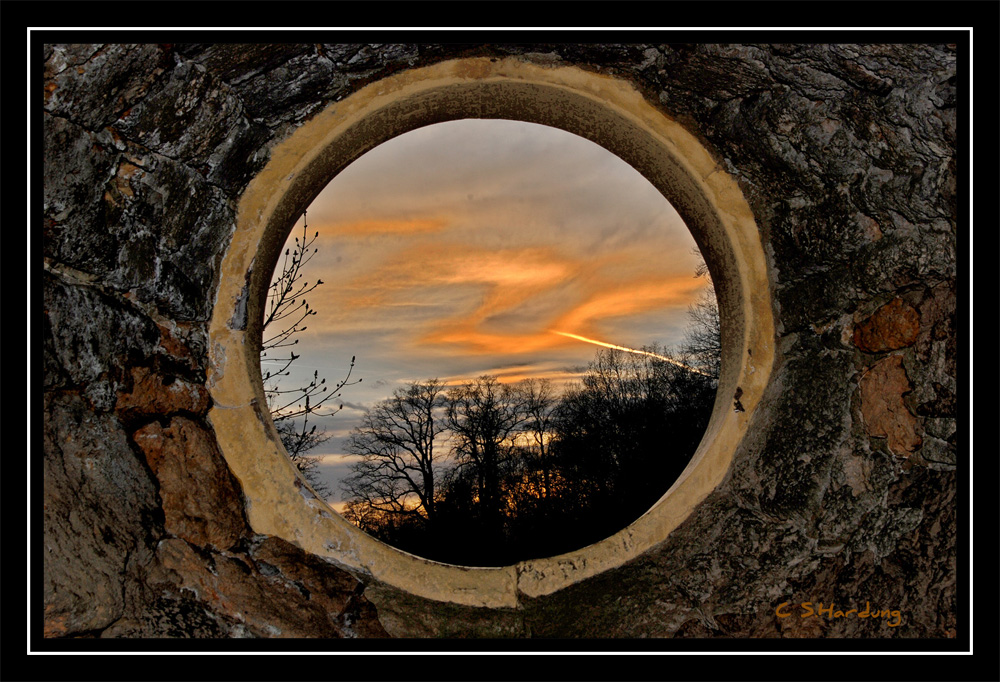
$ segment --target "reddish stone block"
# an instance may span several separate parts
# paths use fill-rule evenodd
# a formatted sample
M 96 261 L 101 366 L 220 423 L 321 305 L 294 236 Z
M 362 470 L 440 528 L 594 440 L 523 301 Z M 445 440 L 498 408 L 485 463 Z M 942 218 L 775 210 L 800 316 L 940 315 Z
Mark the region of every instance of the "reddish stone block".
M 889 450 L 895 455 L 906 457 L 913 453 L 922 444 L 919 421 L 908 409 L 903 400 L 903 396 L 911 391 L 912 387 L 902 364 L 902 356 L 894 355 L 883 359 L 871 367 L 860 381 L 861 399 L 861 409 L 867 433 L 871 436 L 887 438 Z
M 166 531 L 199 546 L 226 549 L 234 545 L 247 531 L 242 512 L 242 500 L 233 477 L 222 459 L 212 435 L 192 420 L 182 417 L 174 417 L 166 428 L 155 422 L 140 428 L 133 436 L 159 482 Z
M 897 298 L 882 306 L 872 315 L 855 327 L 854 338 L 855 345 L 867 352 L 875 353 L 899 349 L 910 346 L 916 341 L 920 328 L 920 313 L 901 298 Z

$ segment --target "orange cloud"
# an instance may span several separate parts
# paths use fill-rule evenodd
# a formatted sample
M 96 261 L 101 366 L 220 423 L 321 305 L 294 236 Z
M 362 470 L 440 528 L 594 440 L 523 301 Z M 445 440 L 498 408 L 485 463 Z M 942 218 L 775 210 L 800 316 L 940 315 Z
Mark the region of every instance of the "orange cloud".
M 532 365 L 525 365 L 514 368 L 494 369 L 486 369 L 473 374 L 451 377 L 442 381 L 445 386 L 456 386 L 468 383 L 483 375 L 495 375 L 501 384 L 516 383 L 526 379 L 547 379 L 557 386 L 580 380 L 584 373 L 562 369 L 548 369 Z
M 477 330 L 474 322 L 462 321 L 451 326 L 441 327 L 420 337 L 417 341 L 423 346 L 447 346 L 458 347 L 458 352 L 466 354 L 497 354 L 512 355 L 536 352 L 560 345 L 560 340 L 541 330 L 537 332 L 526 334 L 506 334 L 482 332 Z
M 576 265 L 547 249 L 527 248 L 496 251 L 459 244 L 430 243 L 423 241 L 399 251 L 378 263 L 377 267 L 366 271 L 345 282 L 337 282 L 324 294 L 347 310 L 395 305 L 427 306 L 444 299 L 458 304 L 458 314 L 479 319 L 512 308 L 535 293 L 556 287 L 572 275 Z
M 621 332 L 629 319 L 639 320 L 641 315 L 679 313 L 695 300 L 705 281 L 691 277 L 694 268 L 656 243 L 585 248 L 583 242 L 552 237 L 511 248 L 502 233 L 483 228 L 468 234 L 465 225 L 440 217 L 406 219 L 344 220 L 320 233 L 330 241 L 320 252 L 327 265 L 322 276 L 325 284 L 308 297 L 320 315 L 310 320 L 309 335 L 329 334 L 355 336 L 363 344 L 393 347 L 399 355 L 445 365 L 464 357 L 548 357 L 584 344 L 552 333 L 553 329 L 576 335 L 626 343 L 644 343 Z M 538 369 L 512 374 L 509 381 L 540 375 Z M 560 381 L 569 380 L 557 371 L 553 376 Z
M 342 332 L 353 329 L 402 327 L 393 336 L 408 346 L 437 354 L 434 349 L 455 355 L 525 354 L 568 345 L 573 342 L 550 333 L 551 328 L 589 336 L 607 336 L 607 321 L 669 308 L 683 308 L 692 302 L 704 284 L 690 275 L 651 276 L 648 261 L 638 261 L 630 274 L 620 252 L 573 258 L 555 246 L 498 249 L 421 239 L 400 248 L 354 276 L 326 287 L 319 305 L 326 315 L 335 309 L 338 313 L 326 317 L 326 324 Z
M 672 277 L 647 278 L 637 281 L 624 280 L 594 292 L 586 301 L 577 305 L 557 319 L 550 327 L 575 333 L 593 329 L 594 323 L 611 318 L 629 316 L 661 308 L 685 306 L 693 302 L 704 284 L 689 275 L 677 275 Z
M 564 306 L 572 306 L 554 318 L 538 318 L 534 320 L 533 331 L 519 333 L 499 332 L 483 329 L 484 311 L 494 309 L 498 305 L 486 302 L 471 314 L 444 321 L 419 338 L 420 345 L 444 345 L 454 348 L 454 352 L 470 354 L 523 354 L 541 351 L 573 343 L 566 338 L 550 334 L 552 329 L 583 331 L 588 331 L 611 319 L 646 313 L 663 308 L 683 307 L 693 302 L 701 286 L 700 282 L 692 283 L 692 277 L 677 277 L 637 283 L 621 282 L 611 288 L 593 293 L 582 302 L 574 305 L 568 302 Z M 516 294 L 504 302 L 511 307 L 520 301 Z

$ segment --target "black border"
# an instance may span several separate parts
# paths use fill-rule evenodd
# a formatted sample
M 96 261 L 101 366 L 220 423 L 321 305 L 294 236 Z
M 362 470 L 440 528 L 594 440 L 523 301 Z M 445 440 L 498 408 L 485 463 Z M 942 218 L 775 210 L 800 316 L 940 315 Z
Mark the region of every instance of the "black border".
M 477 652 L 562 652 L 572 655 L 545 658 L 576 679 L 678 679 L 676 659 L 637 657 L 573 656 L 594 653 L 777 653 L 840 652 L 886 653 L 970 652 L 973 642 L 965 628 L 955 640 L 690 640 L 156 640 L 42 639 L 42 613 L 37 609 L 30 614 L 30 653 L 258 653 L 324 652 L 365 654 L 352 657 L 266 658 L 209 657 L 232 677 L 245 680 L 337 677 L 351 680 L 344 669 L 362 671 L 358 679 L 522 679 L 555 678 L 536 656 L 492 656 L 486 661 Z M 374 31 L 141 30 L 124 32 L 109 25 L 106 29 L 34 30 L 29 35 L 29 54 L 38 57 L 43 43 L 103 40 L 137 42 L 410 42 L 466 44 L 473 53 L 479 45 L 512 43 L 687 42 L 951 42 L 958 44 L 959 110 L 969 107 L 972 85 L 968 60 L 972 56 L 976 78 L 989 87 L 976 100 L 978 158 L 985 168 L 984 153 L 993 154 L 996 131 L 997 119 L 991 103 L 997 79 L 997 4 L 990 2 L 912 3 L 856 3 L 810 3 L 812 16 L 829 16 L 835 24 L 847 13 L 878 17 L 877 9 L 891 8 L 892 18 L 924 26 L 932 15 L 951 24 L 977 28 L 974 56 L 967 29 L 901 30 L 710 30 L 682 31 L 558 28 L 542 31 L 445 31 L 417 29 Z M 999 679 L 1000 674 L 980 673 L 971 660 L 906 656 L 835 656 L 823 660 L 742 656 L 684 661 L 700 665 L 697 679 L 981 679 Z M 141 677 L 130 660 L 70 655 L 19 662 L 21 679 L 195 679 L 206 672 L 211 680 L 222 677 L 205 657 L 169 656 L 152 665 L 143 662 Z M 963 172 L 971 151 L 968 119 L 960 115 L 958 130 L 959 303 L 957 321 L 960 338 L 972 338 L 967 231 L 971 186 Z M 975 624 L 979 653 L 996 658 L 996 563 L 980 549 L 976 601 L 982 621 Z M 959 464 L 958 602 L 973 616 L 968 580 L 970 472 Z M 31 603 L 42 604 L 41 526 L 37 503 L 43 497 L 38 457 L 32 459 L 31 493 L 36 505 L 30 549 L 32 557 Z M 32 225 L 36 224 L 42 205 L 41 168 L 42 126 L 34 125 L 31 139 Z M 972 454 L 969 420 L 972 405 L 960 394 L 958 428 L 963 462 Z M 792 4 L 753 3 L 755 19 L 785 12 L 784 22 L 800 26 Z M 73 15 L 94 17 L 95 3 L 80 4 L 66 14 L 52 14 L 49 23 L 65 25 Z M 478 654 L 472 656 L 394 656 L 375 666 L 367 654 L 390 652 Z M 120 25 L 131 26 L 140 5 L 101 5 L 120 17 Z M 979 179 L 980 197 L 992 198 L 997 190 L 996 171 L 992 166 Z M 709 14 L 731 16 L 735 24 L 747 7 L 730 14 L 732 3 L 703 3 Z M 965 388 L 970 380 L 968 354 L 959 353 L 958 384 Z M 35 412 L 29 456 L 39 445 L 42 415 Z M 30 298 L 36 312 L 41 305 L 40 278 L 35 270 Z M 37 351 L 32 376 L 32 396 L 44 379 Z M 996 524 L 996 509 L 977 518 L 977 537 L 990 520 Z M 183 7 L 210 16 L 209 2 Z M 31 64 L 32 78 L 42 79 L 41 59 Z M 29 323 L 35 332 L 36 348 L 40 325 L 29 309 Z M 41 262 L 41 244 L 36 239 L 29 254 Z M 33 3 L 41 15 L 60 3 Z M 995 236 L 989 228 L 976 231 L 978 240 Z M 979 272 L 995 273 L 995 262 L 980 265 Z M 628 3 L 617 3 L 609 14 L 619 15 Z M 304 3 L 287 3 L 281 8 L 310 7 Z M 990 463 L 977 458 L 978 474 Z M 991 484 L 998 479 L 983 475 L 976 479 Z M 508 17 L 526 7 L 505 8 Z M 991 549 L 998 534 L 986 533 Z M 967 613 L 959 612 L 959 624 L 964 626 Z M 996 455 L 995 439 L 986 452 Z M 980 251 L 994 260 L 997 252 Z M 658 14 L 672 11 L 660 4 Z

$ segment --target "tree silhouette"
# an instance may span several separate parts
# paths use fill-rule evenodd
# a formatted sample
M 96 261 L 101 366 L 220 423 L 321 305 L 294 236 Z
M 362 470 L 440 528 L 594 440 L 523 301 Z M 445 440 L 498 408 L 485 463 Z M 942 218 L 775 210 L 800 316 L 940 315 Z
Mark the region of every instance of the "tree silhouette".
M 293 245 L 285 249 L 280 272 L 269 287 L 263 324 L 260 360 L 265 394 L 272 419 L 289 457 L 317 492 L 323 494 L 330 491 L 319 479 L 317 473 L 318 460 L 306 453 L 330 439 L 325 429 L 318 429 L 316 424 L 310 425 L 310 417 L 328 416 L 342 409 L 342 404 L 332 410 L 320 410 L 330 401 L 339 398 L 341 389 L 360 381 L 350 381 L 355 361 L 353 356 L 345 377 L 332 386 L 315 371 L 310 381 L 303 386 L 287 387 L 280 378 L 290 376 L 292 364 L 301 357 L 291 349 L 287 358 L 276 358 L 276 350 L 295 346 L 299 341 L 298 335 L 307 329 L 306 320 L 317 314 L 304 297 L 323 284 L 321 278 L 312 283 L 304 280 L 304 267 L 318 251 L 314 244 L 319 235 L 318 231 L 308 237 L 307 215 L 304 211 L 301 237 L 295 236 Z M 265 367 L 273 363 L 278 367 Z
M 375 513 L 382 524 L 390 517 L 416 517 L 432 526 L 435 519 L 436 481 L 441 464 L 436 447 L 444 425 L 440 412 L 443 405 L 443 385 L 435 379 L 422 383 L 416 382 L 395 390 L 391 397 L 378 403 L 364 414 L 361 424 L 352 431 L 346 446 L 348 452 L 362 457 L 361 461 L 351 466 L 352 473 L 342 484 L 342 489 L 359 508 L 353 514 L 359 518 L 364 514 Z
M 475 472 L 478 515 L 491 542 L 500 542 L 503 532 L 505 508 L 504 485 L 505 475 L 512 467 L 517 449 L 516 437 L 527 416 L 523 397 L 513 386 L 501 384 L 496 376 L 484 375 L 465 385 L 454 388 L 447 394 L 447 418 L 453 441 L 453 451 L 459 467 L 468 467 Z
M 607 508 L 606 518 L 636 517 L 650 507 L 681 472 L 696 448 L 707 425 L 715 390 L 715 379 L 687 369 L 687 357 L 653 346 L 642 350 L 674 359 L 678 364 L 650 356 L 609 349 L 598 351 L 580 384 L 566 393 L 560 405 L 556 427 L 556 445 L 561 461 L 578 487 L 578 493 L 590 507 L 599 506 Z
M 554 433 L 554 425 L 556 398 L 550 381 L 546 379 L 534 379 L 530 378 L 521 382 L 518 386 L 523 402 L 525 417 L 523 428 L 525 435 L 527 458 L 531 460 L 529 467 L 540 479 L 539 496 L 543 499 L 549 498 L 553 491 L 553 480 L 550 448 Z
M 720 321 L 717 299 L 714 292 L 712 279 L 704 260 L 701 260 L 695 272 L 695 277 L 705 277 L 710 286 L 703 291 L 697 301 L 689 307 L 688 313 L 689 323 L 685 331 L 685 338 L 682 344 L 682 351 L 688 355 L 688 362 L 693 366 L 717 378 L 720 372 L 721 358 L 721 344 Z

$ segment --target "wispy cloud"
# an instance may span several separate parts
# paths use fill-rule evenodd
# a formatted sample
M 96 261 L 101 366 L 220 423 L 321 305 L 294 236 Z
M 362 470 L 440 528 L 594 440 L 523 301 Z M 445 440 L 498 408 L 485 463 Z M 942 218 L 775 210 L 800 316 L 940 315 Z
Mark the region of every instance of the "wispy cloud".
M 551 329 L 627 348 L 677 344 L 687 321 L 686 308 L 697 299 L 706 282 L 692 277 L 697 261 L 692 237 L 671 205 L 636 171 L 598 146 L 563 131 L 515 122 L 469 120 L 421 128 L 371 151 L 339 174 L 309 209 L 309 222 L 321 235 L 306 278 L 321 277 L 326 283 L 308 297 L 316 311 L 297 349 L 306 364 L 341 372 L 353 354 L 357 356 L 355 375 L 365 381 L 346 390 L 344 421 L 388 394 L 403 380 L 437 377 L 454 383 L 490 372 L 508 381 L 535 375 L 570 381 L 593 358 L 594 344 L 551 333 Z
M 449 222 L 446 218 L 438 216 L 431 218 L 395 218 L 367 219 L 336 222 L 325 226 L 321 233 L 324 237 L 320 244 L 324 246 L 335 241 L 335 239 L 350 236 L 378 237 L 388 235 L 409 235 L 435 233 L 444 230 Z

